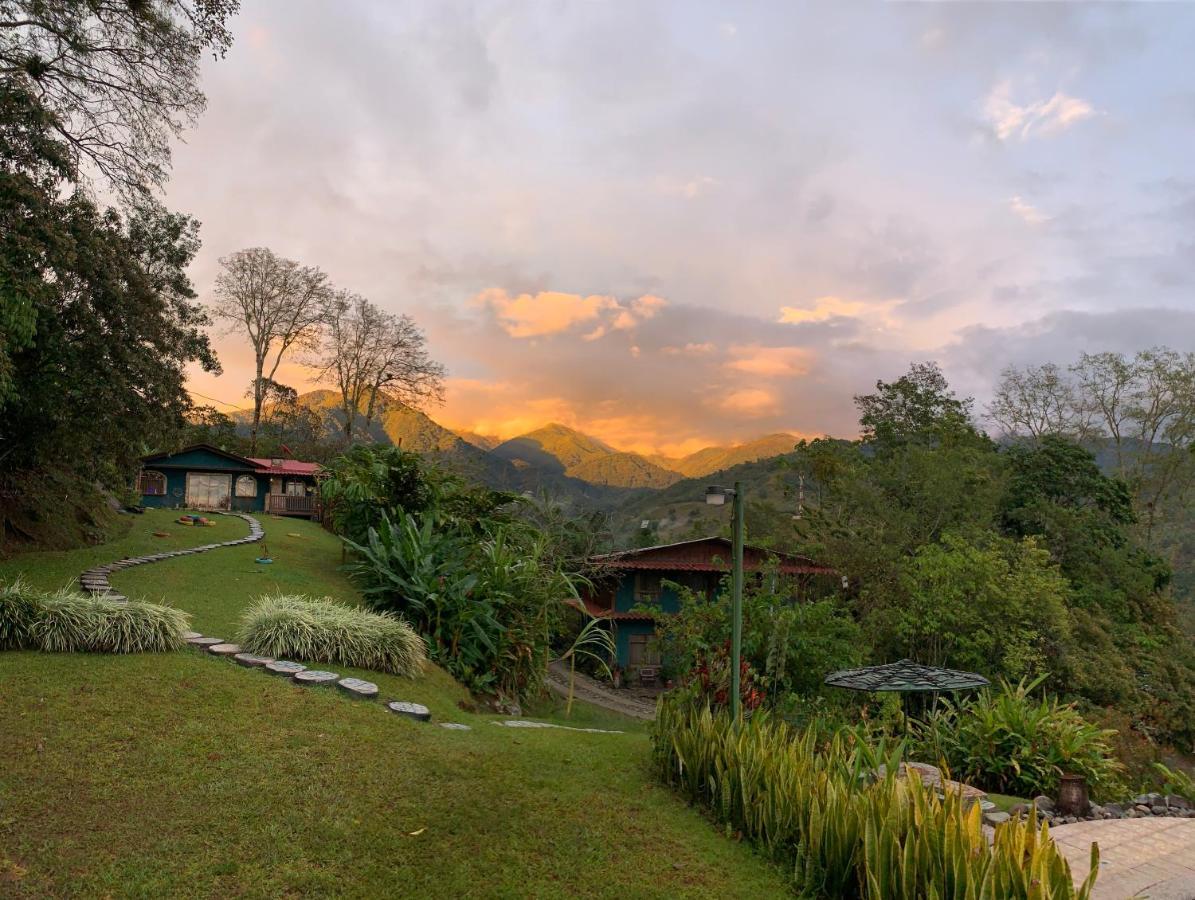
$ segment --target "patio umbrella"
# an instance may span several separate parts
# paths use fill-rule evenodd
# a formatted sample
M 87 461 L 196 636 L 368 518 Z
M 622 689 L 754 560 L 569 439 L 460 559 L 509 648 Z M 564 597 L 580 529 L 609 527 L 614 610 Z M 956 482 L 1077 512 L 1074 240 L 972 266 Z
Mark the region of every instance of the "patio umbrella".
M 990 684 L 989 680 L 976 673 L 923 665 L 908 659 L 903 659 L 895 663 L 836 671 L 827 676 L 824 681 L 826 685 L 867 692 L 899 692 L 903 693 L 924 692 L 949 692 L 980 688 Z

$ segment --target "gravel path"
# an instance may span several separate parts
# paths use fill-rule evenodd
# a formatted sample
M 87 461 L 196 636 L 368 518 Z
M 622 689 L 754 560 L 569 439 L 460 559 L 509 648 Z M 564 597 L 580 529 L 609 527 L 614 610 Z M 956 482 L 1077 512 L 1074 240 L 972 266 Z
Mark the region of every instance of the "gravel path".
M 574 697 L 595 706 L 640 720 L 651 720 L 655 718 L 655 705 L 610 688 L 590 677 L 581 673 L 576 673 Z M 550 690 L 564 697 L 568 696 L 569 673 L 568 666 L 562 662 L 557 661 L 550 664 L 546 683 Z

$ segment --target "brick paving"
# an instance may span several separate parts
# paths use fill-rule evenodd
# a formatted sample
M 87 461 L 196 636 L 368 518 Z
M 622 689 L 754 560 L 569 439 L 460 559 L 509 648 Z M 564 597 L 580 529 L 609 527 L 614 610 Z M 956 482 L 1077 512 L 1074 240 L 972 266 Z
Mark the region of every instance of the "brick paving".
M 1069 861 L 1076 884 L 1080 884 L 1090 872 L 1090 843 L 1097 842 L 1100 850 L 1099 873 L 1093 895 L 1094 900 L 1122 900 L 1139 897 L 1151 900 L 1195 900 L 1195 819 L 1160 817 L 1083 822 L 1051 828 L 1051 836 Z

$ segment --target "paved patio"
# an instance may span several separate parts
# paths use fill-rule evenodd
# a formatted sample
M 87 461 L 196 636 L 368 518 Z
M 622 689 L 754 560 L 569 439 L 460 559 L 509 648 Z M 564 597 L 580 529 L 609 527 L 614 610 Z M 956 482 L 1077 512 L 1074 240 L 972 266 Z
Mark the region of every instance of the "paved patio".
M 1051 829 L 1052 836 L 1069 861 L 1077 885 L 1088 876 L 1090 865 L 1090 846 L 1093 841 L 1100 845 L 1100 871 L 1093 896 L 1097 900 L 1122 900 L 1139 897 L 1155 900 L 1195 900 L 1195 819 L 1151 817 L 1147 818 L 1093 821 L 1061 826 Z

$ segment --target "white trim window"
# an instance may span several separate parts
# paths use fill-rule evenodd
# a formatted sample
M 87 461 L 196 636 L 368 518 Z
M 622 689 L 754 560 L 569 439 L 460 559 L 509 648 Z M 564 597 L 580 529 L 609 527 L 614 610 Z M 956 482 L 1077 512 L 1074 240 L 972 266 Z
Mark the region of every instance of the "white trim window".
M 235 496 L 239 498 L 256 498 L 258 494 L 258 483 L 256 477 L 248 474 L 237 477 L 235 484 Z
M 139 491 L 141 495 L 148 496 L 165 496 L 166 492 L 166 477 L 163 472 L 152 470 L 142 470 L 139 477 Z

